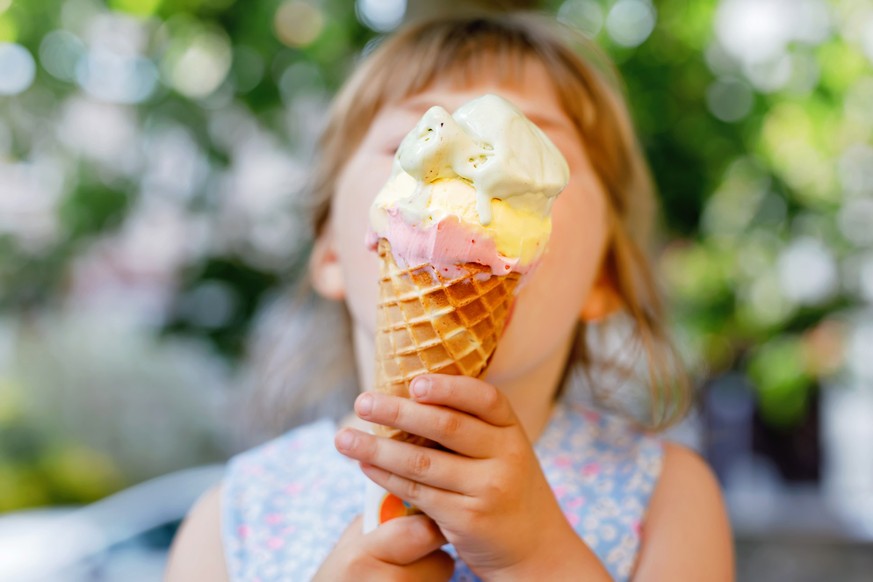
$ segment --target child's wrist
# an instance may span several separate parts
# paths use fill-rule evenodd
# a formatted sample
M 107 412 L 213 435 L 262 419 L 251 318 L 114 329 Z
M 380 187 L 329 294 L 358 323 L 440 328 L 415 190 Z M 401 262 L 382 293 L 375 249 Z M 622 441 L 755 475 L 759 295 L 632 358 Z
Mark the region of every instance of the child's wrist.
M 493 571 L 483 576 L 482 579 L 488 582 L 523 582 L 534 580 L 574 581 L 583 579 L 587 582 L 611 582 L 612 578 L 594 553 L 571 527 L 561 527 L 558 535 L 541 538 L 537 551 L 532 551 L 528 557 L 505 568 Z

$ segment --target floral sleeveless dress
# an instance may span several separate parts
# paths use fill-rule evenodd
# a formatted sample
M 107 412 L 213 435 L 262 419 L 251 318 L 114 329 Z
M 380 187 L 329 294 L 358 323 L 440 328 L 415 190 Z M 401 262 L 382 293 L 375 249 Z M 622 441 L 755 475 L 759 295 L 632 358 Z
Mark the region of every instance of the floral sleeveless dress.
M 229 575 L 233 582 L 309 581 L 352 519 L 362 511 L 366 478 L 354 462 L 337 453 L 332 442 L 337 428 L 335 422 L 325 420 L 292 430 L 281 437 L 234 457 L 229 463 L 222 489 L 222 537 Z M 546 476 L 569 522 L 618 582 L 627 580 L 632 572 L 641 541 L 642 521 L 661 469 L 664 448 L 658 438 L 638 432 L 622 419 L 571 406 L 558 404 L 535 449 Z M 445 549 L 456 558 L 455 582 L 478 580 L 449 545 Z

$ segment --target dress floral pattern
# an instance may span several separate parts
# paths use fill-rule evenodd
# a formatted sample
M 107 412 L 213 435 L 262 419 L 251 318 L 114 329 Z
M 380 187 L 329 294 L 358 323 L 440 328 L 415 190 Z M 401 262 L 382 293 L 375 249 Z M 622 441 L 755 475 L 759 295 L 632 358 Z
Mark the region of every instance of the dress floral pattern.
M 362 511 L 365 479 L 355 463 L 339 454 L 332 445 L 337 424 L 324 420 L 291 431 L 274 440 L 235 457 L 229 462 L 222 489 L 222 536 L 229 575 L 233 582 L 264 582 L 310 580 L 351 520 Z M 569 522 L 600 559 L 616 581 L 627 581 L 631 575 L 640 545 L 643 518 L 662 466 L 663 446 L 659 439 L 635 430 L 623 420 L 584 408 L 559 404 L 535 448 L 545 474 Z M 456 558 L 455 582 L 479 580 L 448 545 L 445 549 Z

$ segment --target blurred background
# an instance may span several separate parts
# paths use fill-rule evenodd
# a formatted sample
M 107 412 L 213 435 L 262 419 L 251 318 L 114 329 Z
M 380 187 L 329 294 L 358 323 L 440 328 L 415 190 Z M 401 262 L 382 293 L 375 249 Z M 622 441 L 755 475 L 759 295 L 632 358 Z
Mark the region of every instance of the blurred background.
M 660 273 L 673 301 L 676 329 L 699 383 L 699 412 L 675 434 L 707 456 L 724 486 L 736 533 L 740 580 L 870 580 L 873 561 L 873 0 L 594 0 L 474 2 L 387 0 L 0 0 L 0 549 L 0 570 L 8 581 L 48 558 L 39 543 L 78 542 L 56 556 L 60 580 L 151 580 L 159 578 L 174 529 L 196 495 L 219 478 L 223 460 L 255 442 L 241 430 L 236 405 L 246 377 L 252 334 L 301 274 L 311 241 L 300 210 L 308 163 L 331 95 L 359 57 L 403 21 L 472 5 L 541 8 L 594 37 L 617 62 L 662 196 L 665 219 Z

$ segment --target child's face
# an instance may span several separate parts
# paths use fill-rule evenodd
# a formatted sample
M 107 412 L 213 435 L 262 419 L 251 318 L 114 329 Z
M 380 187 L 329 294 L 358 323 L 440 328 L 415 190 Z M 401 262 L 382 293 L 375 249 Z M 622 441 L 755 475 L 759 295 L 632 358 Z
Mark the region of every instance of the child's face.
M 456 83 L 438 83 L 401 103 L 387 106 L 378 114 L 362 142 L 339 175 L 328 227 L 324 235 L 336 255 L 346 299 L 353 321 L 361 380 L 365 388 L 371 388 L 378 273 L 377 255 L 366 248 L 364 243 L 370 205 L 390 174 L 394 153 L 401 140 L 430 106 L 440 105 L 451 112 L 466 102 L 485 93 L 497 93 L 516 105 L 549 136 L 565 156 L 570 168 L 571 180 L 553 206 L 553 230 L 547 251 L 519 293 L 512 319 L 495 354 L 487 379 L 497 386 L 533 373 L 563 355 L 598 274 L 607 235 L 606 199 L 572 123 L 560 106 L 558 96 L 545 68 L 530 58 L 517 83 L 498 83 L 496 77 L 483 77 L 476 84 L 460 86 Z

